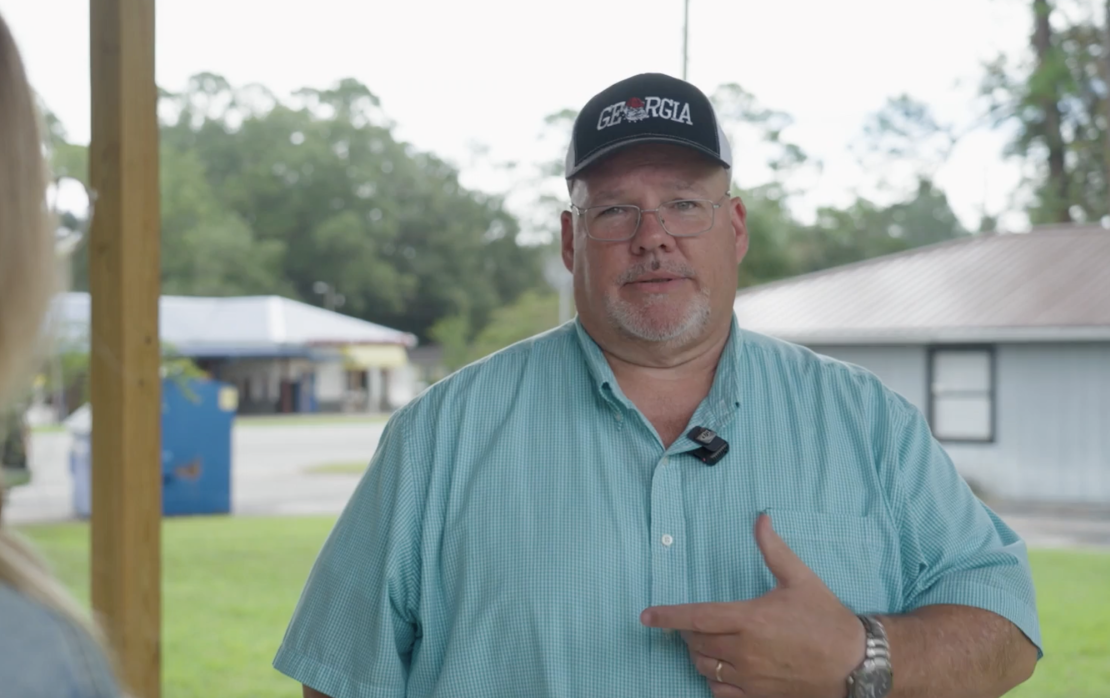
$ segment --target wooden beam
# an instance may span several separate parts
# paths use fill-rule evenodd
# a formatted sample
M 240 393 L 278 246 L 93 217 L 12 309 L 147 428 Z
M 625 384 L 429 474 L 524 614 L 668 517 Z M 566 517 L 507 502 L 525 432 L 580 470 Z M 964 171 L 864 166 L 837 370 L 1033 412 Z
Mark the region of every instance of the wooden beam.
M 93 413 L 92 458 L 92 601 L 116 650 L 126 688 L 142 698 L 160 698 L 161 582 L 161 403 L 158 301 L 160 293 L 158 128 L 155 76 L 155 0 L 90 0 L 92 123 L 90 151 L 90 180 L 98 195 L 90 238 L 89 273 L 91 297 L 90 378 Z

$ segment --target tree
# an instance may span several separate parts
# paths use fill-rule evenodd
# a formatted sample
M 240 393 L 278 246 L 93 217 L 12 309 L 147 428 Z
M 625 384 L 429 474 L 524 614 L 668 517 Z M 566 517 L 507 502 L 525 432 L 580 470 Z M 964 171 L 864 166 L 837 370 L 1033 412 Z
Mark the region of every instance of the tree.
M 756 147 L 744 157 L 761 159 L 770 177 L 769 183 L 778 185 L 784 194 L 788 192 L 787 183 L 798 176 L 804 168 L 811 167 L 820 170 L 820 163 L 812 160 L 799 145 L 784 139 L 784 133 L 793 123 L 793 118 L 787 113 L 766 107 L 751 94 L 735 83 L 727 83 L 718 87 L 710 98 L 721 124 L 734 150 L 742 143 L 751 143 Z
M 443 348 L 443 361 L 449 370 L 454 370 L 517 342 L 558 326 L 558 299 L 555 294 L 548 292 L 527 291 L 514 303 L 495 310 L 488 324 L 471 340 L 461 317 L 447 318 L 436 325 L 432 333 L 433 337 Z
M 738 192 L 747 208 L 747 228 L 749 236 L 749 249 L 739 268 L 738 287 L 743 288 L 773 281 L 794 275 L 797 271 L 797 252 L 792 243 L 802 235 L 803 227 L 792 215 L 787 205 L 787 196 L 779 185 L 769 184 Z
M 720 85 L 711 96 L 711 101 L 735 153 L 744 144 L 752 145 L 742 149 L 749 160 L 761 159 L 766 181 L 735 190 L 744 202 L 747 210 L 748 252 L 739 269 L 738 284 L 740 288 L 766 283 L 791 276 L 797 272 L 796 255 L 791 248 L 802 227 L 791 211 L 790 198 L 799 192 L 791 187 L 806 169 L 820 170 L 820 163 L 812 162 L 801 147 L 785 139 L 784 133 L 794 121 L 788 114 L 762 105 L 754 96 L 735 83 Z M 733 183 L 737 178 L 734 165 Z
M 518 243 L 519 225 L 498 197 L 464 190 L 453 167 L 392 137 L 393 125 L 368 87 L 349 79 L 327 89 L 302 89 L 284 103 L 258 84 L 237 88 L 216 74 L 195 75 L 181 94 L 161 91 L 162 279 L 165 293 L 196 295 L 280 294 L 314 303 L 316 282 L 325 281 L 346 297 L 345 312 L 423 336 L 441 318 L 462 314 L 474 333 L 483 328 L 493 310 L 514 301 L 525 290 L 542 287 L 539 249 Z M 68 143 L 63 125 L 46 110 L 45 144 L 55 172 L 87 180 L 87 148 Z M 88 249 L 83 244 L 74 252 L 72 289 L 87 290 Z
M 222 204 L 205 177 L 203 166 L 196 154 L 163 145 L 160 154 L 161 223 L 161 268 L 162 292 L 169 295 L 225 296 L 259 294 L 285 294 L 291 291 L 282 278 L 283 245 L 280 241 L 258 240 L 246 222 Z M 70 288 L 77 291 L 88 291 L 88 248 L 84 243 L 76 248 L 72 258 Z
M 1047 214 L 1059 222 L 1069 222 L 1071 218 L 1068 203 L 1070 198 L 1068 176 L 1065 167 L 1065 147 L 1061 124 L 1062 116 L 1059 103 L 1061 85 L 1067 78 L 1067 65 L 1062 52 L 1054 45 L 1050 18 L 1051 8 L 1048 0 L 1033 0 L 1034 26 L 1032 41 L 1036 56 L 1036 67 L 1028 82 L 1029 90 L 1027 97 L 1028 103 L 1039 111 L 1039 118 L 1036 122 L 1030 121 L 1031 135 L 1035 133 L 1042 141 L 1047 151 L 1048 179 L 1043 191 Z
M 282 278 L 284 244 L 278 240 L 259 240 L 243 219 L 222 205 L 205 176 L 203 165 L 195 153 L 181 151 L 171 146 L 162 146 L 161 151 L 161 192 L 162 292 L 169 295 L 193 295 L 222 296 L 271 294 L 286 295 L 290 290 Z
M 876 184 L 878 189 L 894 193 L 898 197 L 912 196 L 921 180 L 933 180 L 941 167 L 946 163 L 962 136 L 953 124 L 941 122 L 936 117 L 929 106 L 907 94 L 889 98 L 882 108 L 867 117 L 859 138 L 851 147 L 863 168 L 868 171 L 878 173 Z
M 1033 197 L 1027 211 L 1033 224 L 1097 220 L 1110 213 L 1110 127 L 1110 37 L 1110 5 L 1104 6 L 1101 21 L 1082 6 L 1065 15 L 1061 4 L 1044 0 L 1032 0 L 1033 29 L 1028 54 L 1015 60 L 1001 55 L 987 65 L 981 88 L 997 127 L 1016 125 L 1016 133 L 1006 153 L 1031 163 L 1031 174 L 1026 184 Z
M 807 273 L 953 239 L 967 234 L 948 204 L 947 197 L 928 180 L 921 179 L 915 197 L 884 208 L 861 198 L 844 210 L 830 207 L 818 209 L 816 225 L 800 229 L 795 235 L 792 246 L 798 273 Z
M 210 185 L 226 206 L 250 226 L 259 240 L 279 242 L 284 248 L 281 269 L 292 295 L 315 301 L 314 287 L 319 280 L 330 284 L 346 297 L 345 312 L 424 336 L 438 319 L 462 313 L 474 329 L 482 327 L 494 309 L 515 300 L 523 291 L 539 285 L 539 252 L 517 243 L 518 225 L 498 198 L 464 190 L 453 167 L 392 137 L 392 126 L 375 95 L 365 85 L 349 79 L 323 90 L 306 88 L 284 103 L 257 85 L 235 88 L 218 75 L 196 75 L 183 93 L 164 95 L 165 142 L 198 155 Z

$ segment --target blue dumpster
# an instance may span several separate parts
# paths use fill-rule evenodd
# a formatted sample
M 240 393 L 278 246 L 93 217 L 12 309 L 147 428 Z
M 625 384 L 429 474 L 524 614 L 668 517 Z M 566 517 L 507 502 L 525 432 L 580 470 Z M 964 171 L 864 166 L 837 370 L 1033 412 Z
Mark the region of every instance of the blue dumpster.
M 191 380 L 183 383 L 167 380 L 162 385 L 162 470 L 163 490 L 162 512 L 165 516 L 230 513 L 231 475 L 231 431 L 238 400 L 235 387 L 215 381 Z M 91 421 L 86 405 L 67 421 L 73 439 L 70 456 L 70 465 L 74 480 L 74 509 L 79 517 L 89 517 L 91 510 L 90 486 L 91 472 L 91 454 L 90 443 Z

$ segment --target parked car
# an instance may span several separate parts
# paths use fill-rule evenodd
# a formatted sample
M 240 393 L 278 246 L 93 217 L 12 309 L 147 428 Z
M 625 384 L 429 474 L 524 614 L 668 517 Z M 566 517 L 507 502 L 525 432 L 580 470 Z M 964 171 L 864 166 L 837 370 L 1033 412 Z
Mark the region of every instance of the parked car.
M 30 479 L 29 460 L 30 430 L 24 417 L 23 409 L 13 409 L 8 412 L 0 423 L 0 459 L 2 482 L 4 489 L 24 484 Z

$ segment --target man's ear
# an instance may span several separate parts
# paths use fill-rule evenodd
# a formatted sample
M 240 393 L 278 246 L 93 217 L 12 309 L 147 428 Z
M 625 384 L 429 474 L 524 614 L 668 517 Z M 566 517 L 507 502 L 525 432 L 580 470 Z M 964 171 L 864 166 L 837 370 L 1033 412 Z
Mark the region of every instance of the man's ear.
M 573 273 L 574 265 L 574 240 L 573 213 L 570 211 L 563 211 L 560 217 L 561 229 L 561 252 L 565 267 L 569 272 Z
M 748 251 L 749 241 L 746 219 L 747 214 L 745 205 L 739 196 L 733 196 L 728 203 L 730 221 L 735 237 L 736 264 L 740 264 Z

